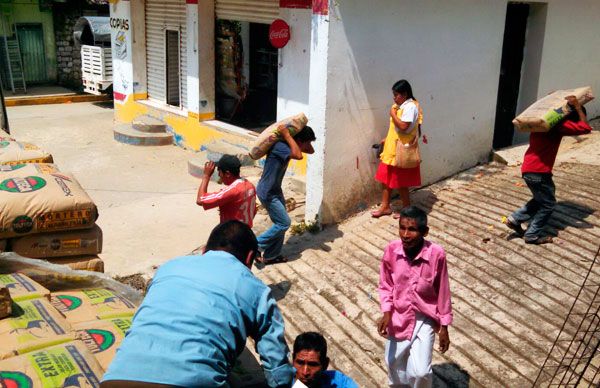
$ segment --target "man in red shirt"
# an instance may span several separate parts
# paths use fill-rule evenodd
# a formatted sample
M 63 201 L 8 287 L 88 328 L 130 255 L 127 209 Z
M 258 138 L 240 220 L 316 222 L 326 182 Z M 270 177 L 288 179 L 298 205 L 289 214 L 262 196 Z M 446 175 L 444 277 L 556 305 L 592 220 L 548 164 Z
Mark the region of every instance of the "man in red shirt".
M 204 171 L 204 175 L 198 193 L 197 200 L 197 204 L 201 206 L 206 210 L 219 207 L 221 223 L 230 220 L 238 220 L 245 223 L 251 228 L 253 225 L 253 219 L 256 213 L 256 191 L 254 185 L 245 179 L 240 177 L 240 170 L 241 164 L 238 158 L 232 155 L 223 155 L 216 165 L 213 161 L 205 162 Z M 221 182 L 228 186 L 215 193 L 207 193 L 208 184 L 213 173 L 216 166 Z
M 519 235 L 523 237 L 526 243 L 533 244 L 543 244 L 553 242 L 551 237 L 542 235 L 543 229 L 549 219 L 556 204 L 555 193 L 555 186 L 552 179 L 552 171 L 561 141 L 563 136 L 575 136 L 590 133 L 591 129 L 587 120 L 585 110 L 575 96 L 568 96 L 567 100 L 573 111 L 560 123 L 547 132 L 531 132 L 530 137 L 530 143 L 525 155 L 521 170 L 523 179 L 534 197 L 522 207 L 507 217 L 505 224 Z M 521 224 L 530 221 L 527 230 L 522 229 Z

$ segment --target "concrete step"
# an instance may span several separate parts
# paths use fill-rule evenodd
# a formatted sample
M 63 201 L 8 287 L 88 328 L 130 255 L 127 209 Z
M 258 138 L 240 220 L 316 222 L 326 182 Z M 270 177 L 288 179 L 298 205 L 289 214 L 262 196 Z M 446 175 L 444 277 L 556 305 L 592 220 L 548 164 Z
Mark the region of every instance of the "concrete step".
M 170 133 L 156 133 L 142 132 L 135 129 L 128 125 L 119 125 L 114 127 L 113 131 L 115 140 L 121 143 L 138 146 L 154 146 L 173 145 L 173 135 Z
M 238 145 L 229 143 L 225 141 L 217 141 L 201 147 L 201 151 L 206 152 L 207 158 L 208 160 L 216 162 L 224 155 L 227 154 L 236 156 L 240 161 L 242 166 L 250 166 L 255 165 L 255 161 L 248 156 L 249 149 L 242 145 Z
M 159 120 L 153 117 L 145 115 L 146 116 L 141 116 L 132 121 L 132 127 L 136 130 L 143 132 L 150 133 L 164 133 L 168 130 L 166 124 Z

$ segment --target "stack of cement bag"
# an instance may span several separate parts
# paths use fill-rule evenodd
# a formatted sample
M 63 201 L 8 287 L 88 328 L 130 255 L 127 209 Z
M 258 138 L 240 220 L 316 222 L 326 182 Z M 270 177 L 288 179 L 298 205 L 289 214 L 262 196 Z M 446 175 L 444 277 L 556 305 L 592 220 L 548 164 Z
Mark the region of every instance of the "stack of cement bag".
M 34 161 L 52 161 L 52 156 L 34 146 L 3 139 L 0 143 L 0 251 L 13 251 L 22 256 L 39 259 L 44 259 L 59 264 L 66 264 L 72 268 L 103 272 L 104 264 L 97 255 L 102 250 L 102 232 L 95 222 L 98 216 L 96 206 L 73 175 L 60 172 L 56 165 Z M 10 147 L 13 151 L 3 154 L 2 150 Z M 32 151 L 37 153 L 25 153 Z
M 131 324 L 132 317 L 136 309 L 135 304 L 123 296 L 107 288 L 100 288 L 71 291 L 61 291 L 51 292 L 42 285 L 21 273 L 0 274 L 0 289 L 7 289 L 12 299 L 12 309 L 7 317 L 0 319 L 0 381 L 2 386 L 17 387 L 25 386 L 44 387 L 89 386 L 97 388 L 103 375 Z

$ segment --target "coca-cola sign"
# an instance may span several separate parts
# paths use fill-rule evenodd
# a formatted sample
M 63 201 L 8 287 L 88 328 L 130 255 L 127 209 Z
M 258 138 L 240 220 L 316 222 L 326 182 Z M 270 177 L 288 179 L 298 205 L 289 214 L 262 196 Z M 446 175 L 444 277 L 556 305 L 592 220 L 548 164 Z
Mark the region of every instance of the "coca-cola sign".
M 269 30 L 269 40 L 272 46 L 276 48 L 283 48 L 287 44 L 290 39 L 290 28 L 288 24 L 284 20 L 280 19 L 276 19 L 271 23 Z

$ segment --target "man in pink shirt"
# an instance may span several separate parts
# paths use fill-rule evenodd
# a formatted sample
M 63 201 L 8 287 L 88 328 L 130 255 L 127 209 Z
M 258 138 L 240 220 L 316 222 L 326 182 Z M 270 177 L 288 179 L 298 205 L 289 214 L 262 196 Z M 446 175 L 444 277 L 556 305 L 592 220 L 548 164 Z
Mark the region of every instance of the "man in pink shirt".
M 388 369 L 389 386 L 432 387 L 432 354 L 436 331 L 439 337 L 439 352 L 444 353 L 449 347 L 450 342 L 447 326 L 451 324 L 453 319 L 445 252 L 442 247 L 425 239 L 429 231 L 426 212 L 414 206 L 409 206 L 400 210 L 399 233 L 401 239 L 390 242 L 386 248 L 381 263 L 379 288 L 380 304 L 383 315 L 377 323 L 379 335 L 387 338 L 385 349 L 385 358 Z
M 533 198 L 522 207 L 507 217 L 504 223 L 518 235 L 524 238 L 525 243 L 538 245 L 552 242 L 552 237 L 543 234 L 543 230 L 549 219 L 556 204 L 555 193 L 555 187 L 552 177 L 552 172 L 555 161 L 563 136 L 573 136 L 587 134 L 592 130 L 587 121 L 585 110 L 575 96 L 567 96 L 567 100 L 573 111 L 548 132 L 534 132 L 530 134 L 529 146 L 525 154 L 521 170 L 523 178 L 531 192 Z M 529 222 L 527 229 L 523 230 L 521 223 Z
M 240 177 L 240 172 L 241 164 L 238 158 L 232 155 L 223 155 L 220 159 L 217 164 L 210 161 L 205 163 L 203 179 L 199 188 L 197 198 L 197 204 L 201 206 L 206 210 L 219 207 L 221 223 L 230 220 L 238 220 L 252 227 L 254 217 L 256 213 L 256 191 L 254 185 L 245 179 Z M 216 166 L 218 170 L 219 178 L 227 187 L 215 193 L 207 193 L 208 185 L 211 177 L 214 172 Z

